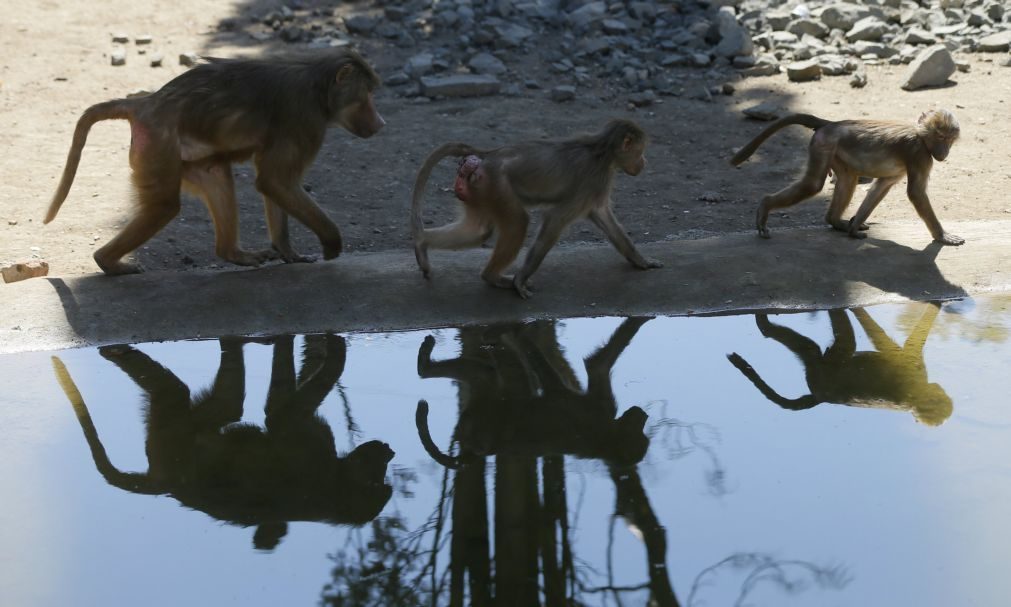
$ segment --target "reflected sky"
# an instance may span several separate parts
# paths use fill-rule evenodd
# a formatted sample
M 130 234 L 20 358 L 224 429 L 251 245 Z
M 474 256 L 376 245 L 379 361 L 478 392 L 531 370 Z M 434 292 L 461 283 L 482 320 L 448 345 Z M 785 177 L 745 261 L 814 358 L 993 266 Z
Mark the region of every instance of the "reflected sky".
M 569 596 L 590 605 L 693 604 L 809 605 L 896 604 L 1000 604 L 1011 590 L 1003 565 L 1011 560 L 1011 528 L 1003 509 L 1011 500 L 1011 415 L 1007 411 L 1008 298 L 883 306 L 851 311 L 693 318 L 587 319 L 402 333 L 240 340 L 227 346 L 241 357 L 241 398 L 232 385 L 229 418 L 212 431 L 182 433 L 197 446 L 172 453 L 172 463 L 196 453 L 217 464 L 201 485 L 195 468 L 152 465 L 150 372 L 127 373 L 109 348 L 56 352 L 81 396 L 109 462 L 123 473 L 161 469 L 157 491 L 112 485 L 100 473 L 80 422 L 58 380 L 49 352 L 0 357 L 0 435 L 5 452 L 0 464 L 0 605 L 316 604 L 340 595 L 347 604 L 440 604 L 531 599 L 548 604 Z M 336 355 L 337 340 L 344 345 L 343 369 L 328 367 L 316 419 L 269 443 L 264 453 L 309 459 L 300 467 L 319 472 L 320 427 L 343 461 L 354 448 L 379 440 L 395 452 L 384 477 L 391 492 L 376 520 L 302 515 L 267 499 L 278 482 L 302 504 L 315 497 L 292 469 L 244 467 L 235 462 L 255 460 L 246 441 L 235 447 L 230 436 L 270 436 L 266 406 L 285 381 L 296 387 Z M 213 394 L 226 349 L 220 340 L 136 345 L 127 349 L 165 370 L 195 401 Z M 288 523 L 272 544 L 256 545 L 257 522 L 218 507 L 250 498 Z M 418 400 L 427 401 L 431 445 L 456 460 L 437 462 L 419 434 Z M 346 484 L 330 500 L 345 506 L 363 494 Z M 288 391 L 304 395 L 303 409 L 316 407 L 316 395 Z

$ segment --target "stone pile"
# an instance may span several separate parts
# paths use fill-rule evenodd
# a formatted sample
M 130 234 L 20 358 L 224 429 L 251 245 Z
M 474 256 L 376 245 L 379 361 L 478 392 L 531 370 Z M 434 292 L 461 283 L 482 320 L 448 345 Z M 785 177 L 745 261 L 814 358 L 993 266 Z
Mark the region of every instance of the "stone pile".
M 383 70 L 384 83 L 405 97 L 463 96 L 545 90 L 544 95 L 561 102 L 574 97 L 574 87 L 601 86 L 622 91 L 634 105 L 649 105 L 661 96 L 685 94 L 685 83 L 672 67 L 702 67 L 711 79 L 727 79 L 736 71 L 745 77 L 786 73 L 791 80 L 801 81 L 849 74 L 855 87 L 867 82 L 862 66 L 869 63 L 912 64 L 919 70 L 910 76 L 905 88 L 943 84 L 955 69 L 969 67 L 952 56 L 968 52 L 1008 53 L 1011 42 L 1011 12 L 1005 0 L 867 0 L 855 3 L 836 0 L 695 0 L 640 1 L 620 0 L 374 0 L 330 9 L 302 8 L 297 2 L 243 22 L 233 20 L 222 25 L 229 30 L 243 29 L 258 40 L 278 39 L 312 47 L 334 47 L 370 41 L 397 50 L 404 59 L 400 69 Z M 729 92 L 719 85 L 702 91 L 704 97 Z

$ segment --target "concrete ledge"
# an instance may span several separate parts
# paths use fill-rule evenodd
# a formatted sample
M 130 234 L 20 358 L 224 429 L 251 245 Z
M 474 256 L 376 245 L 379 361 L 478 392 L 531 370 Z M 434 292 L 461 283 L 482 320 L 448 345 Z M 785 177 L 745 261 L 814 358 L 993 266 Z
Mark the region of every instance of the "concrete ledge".
M 535 296 L 526 302 L 511 292 L 485 286 L 477 276 L 490 251 L 436 252 L 431 256 L 435 275 L 429 283 L 421 277 L 410 250 L 344 256 L 327 263 L 285 265 L 237 271 L 157 273 L 111 278 L 99 275 L 53 277 L 0 286 L 0 353 L 115 343 L 166 340 L 238 334 L 394 330 L 549 317 L 624 315 L 678 315 L 761 309 L 829 308 L 910 299 L 945 299 L 1011 288 L 1011 221 L 953 223 L 946 227 L 969 241 L 960 248 L 934 245 L 921 223 L 874 225 L 867 240 L 855 240 L 828 229 L 784 230 L 765 242 L 752 233 L 643 245 L 643 252 L 666 263 L 663 269 L 644 271 L 633 270 L 610 246 L 580 246 L 553 250 L 534 279 Z

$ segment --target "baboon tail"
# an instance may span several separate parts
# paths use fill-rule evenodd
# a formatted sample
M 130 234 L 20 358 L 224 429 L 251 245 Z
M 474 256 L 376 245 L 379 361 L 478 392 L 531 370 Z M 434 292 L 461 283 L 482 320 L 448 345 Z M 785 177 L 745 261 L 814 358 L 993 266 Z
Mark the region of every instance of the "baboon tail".
M 731 164 L 738 166 L 750 157 L 758 148 L 762 143 L 778 131 L 787 126 L 794 125 L 801 125 L 811 129 L 816 130 L 826 125 L 832 123 L 831 122 L 809 114 L 792 114 L 776 120 L 751 141 L 737 152 L 731 160 Z
M 485 152 L 462 143 L 448 143 L 439 147 L 428 156 L 417 175 L 412 195 L 411 216 L 411 225 L 412 235 L 417 245 L 423 232 L 424 228 L 422 216 L 422 200 L 427 182 L 434 167 L 445 157 L 452 156 L 483 155 Z
M 63 362 L 54 355 L 51 359 L 58 382 L 71 404 L 84 434 L 97 469 L 110 485 L 136 493 L 156 495 L 161 493 L 153 484 L 146 474 L 122 472 L 112 464 L 100 440 L 89 412 L 81 394 Z
M 437 462 L 447 468 L 456 469 L 460 467 L 460 461 L 452 456 L 441 452 L 432 439 L 430 433 L 427 420 L 429 409 L 428 403 L 424 400 L 420 400 L 416 410 L 416 424 L 422 444 L 427 453 Z
M 119 99 L 93 105 L 86 110 L 78 121 L 62 177 L 43 222 L 47 224 L 53 220 L 67 196 L 74 180 L 84 146 L 90 129 L 96 122 L 113 119 L 127 119 L 131 117 L 134 103 L 130 100 L 124 99 Z

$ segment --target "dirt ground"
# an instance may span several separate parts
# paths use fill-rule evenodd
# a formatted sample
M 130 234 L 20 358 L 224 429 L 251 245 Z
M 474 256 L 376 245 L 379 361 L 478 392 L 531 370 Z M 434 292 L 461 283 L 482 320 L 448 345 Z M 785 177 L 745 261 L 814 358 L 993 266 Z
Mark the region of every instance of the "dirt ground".
M 943 106 L 957 113 L 963 133 L 948 161 L 935 165 L 930 193 L 941 221 L 1007 219 L 1011 206 L 1007 193 L 1011 185 L 1011 68 L 999 67 L 997 55 L 967 55 L 972 70 L 955 74 L 953 86 L 910 93 L 899 88 L 907 66 L 869 66 L 867 88 L 850 89 L 847 76 L 800 84 L 788 82 L 785 75 L 739 80 L 730 73 L 681 67 L 671 72 L 683 81 L 686 94 L 647 108 L 630 110 L 624 97 L 605 86 L 581 89 L 577 101 L 559 104 L 548 100 L 544 91 L 554 85 L 548 72 L 536 72 L 543 89 L 524 91 L 522 96 L 434 101 L 403 99 L 384 89 L 376 100 L 389 125 L 373 139 L 359 140 L 333 129 L 305 184 L 343 230 L 348 252 L 408 249 L 407 210 L 411 184 L 420 162 L 437 143 L 459 139 L 479 146 L 593 130 L 610 117 L 630 117 L 642 124 L 652 137 L 647 170 L 637 178 L 619 177 L 614 199 L 617 214 L 636 242 L 688 239 L 751 230 L 757 198 L 786 185 L 803 168 L 806 133 L 798 127 L 771 140 L 751 162 L 736 170 L 726 163 L 734 148 L 749 140 L 764 124 L 742 118 L 740 109 L 769 99 L 788 109 L 836 119 L 863 117 L 914 120 L 922 110 Z M 256 45 L 248 36 L 218 32 L 221 19 L 262 12 L 280 3 L 177 0 L 166 2 L 38 0 L 0 6 L 0 106 L 4 122 L 0 135 L 0 260 L 22 260 L 36 255 L 50 262 L 52 275 L 68 276 L 97 272 L 90 253 L 110 238 L 130 214 L 127 156 L 130 135 L 125 122 L 105 122 L 93 128 L 74 187 L 56 222 L 44 227 L 40 222 L 59 178 L 76 119 L 88 105 L 140 89 L 153 90 L 184 70 L 177 62 L 181 51 L 222 56 L 268 52 L 279 47 Z M 179 217 L 137 253 L 147 269 L 180 271 L 221 265 L 213 255 L 211 219 L 198 200 L 186 199 Z M 253 188 L 250 166 L 236 167 L 244 243 L 251 247 L 265 246 L 267 239 L 260 199 Z M 154 36 L 150 52 L 163 52 L 166 66 L 153 69 L 131 41 L 126 66 L 110 66 L 113 32 Z M 429 186 L 429 220 L 442 224 L 454 215 L 449 161 Z M 825 195 L 771 218 L 772 229 L 821 224 L 827 200 Z M 420 49 L 397 49 L 372 40 L 361 47 L 384 77 Z M 916 221 L 915 213 L 897 189 L 877 211 L 871 223 Z M 708 101 L 689 98 L 703 86 L 732 82 L 737 92 Z M 571 228 L 564 242 L 601 242 L 601 236 L 588 222 Z M 318 253 L 318 241 L 300 226 L 293 227 L 296 247 L 305 253 Z M 537 56 L 526 55 L 520 62 L 536 71 Z

